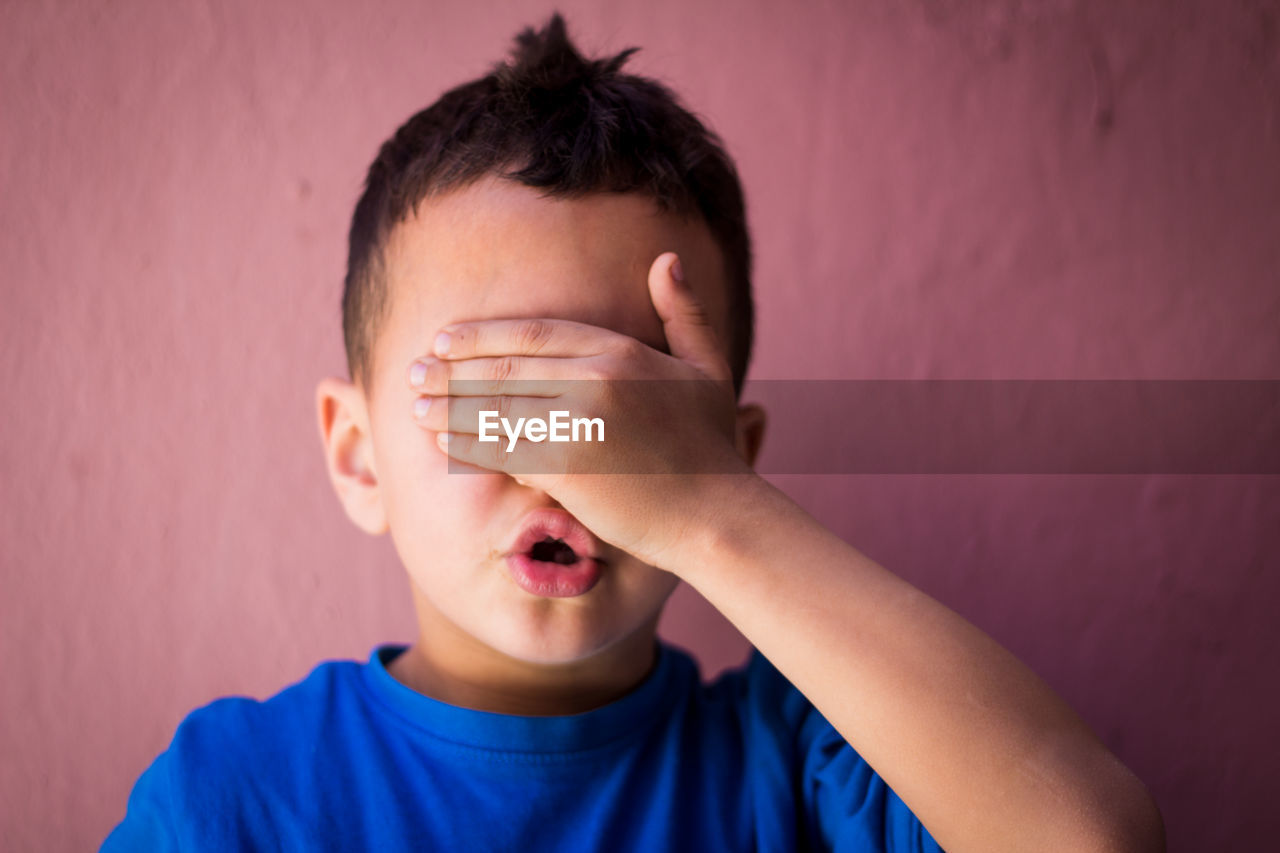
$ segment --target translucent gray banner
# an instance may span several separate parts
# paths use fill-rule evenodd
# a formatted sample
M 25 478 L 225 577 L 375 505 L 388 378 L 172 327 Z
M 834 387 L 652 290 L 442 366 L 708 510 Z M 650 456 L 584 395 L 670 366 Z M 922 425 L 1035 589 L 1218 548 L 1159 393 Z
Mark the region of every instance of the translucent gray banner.
M 769 416 L 757 472 L 771 474 L 1280 474 L 1280 380 L 760 380 L 747 383 L 741 402 L 761 404 Z M 717 473 L 705 454 L 677 452 L 642 462 L 628 454 L 611 452 L 652 431 L 671 427 L 655 421 L 644 401 L 690 399 L 687 383 L 634 380 L 607 382 L 513 381 L 502 386 L 515 396 L 504 401 L 488 393 L 496 387 L 482 382 L 451 382 L 450 429 L 478 435 L 476 411 L 481 399 L 513 414 L 565 412 L 563 435 L 590 407 L 589 401 L 609 400 L 622 408 L 602 425 L 603 442 L 586 453 L 576 453 L 573 439 L 552 445 L 550 437 L 535 443 L 522 436 L 514 445 L 499 427 L 500 442 L 485 443 L 511 474 L 569 470 L 581 473 Z M 451 471 L 476 473 L 472 466 L 451 465 Z

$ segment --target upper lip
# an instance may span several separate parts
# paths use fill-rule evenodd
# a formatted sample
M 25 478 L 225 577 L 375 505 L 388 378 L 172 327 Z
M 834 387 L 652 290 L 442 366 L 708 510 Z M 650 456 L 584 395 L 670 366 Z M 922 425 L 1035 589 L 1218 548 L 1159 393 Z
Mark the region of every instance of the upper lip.
M 534 545 L 549 537 L 562 540 L 581 558 L 600 560 L 600 543 L 585 527 L 566 511 L 553 508 L 542 508 L 530 512 L 521 519 L 517 534 L 505 554 L 529 553 Z

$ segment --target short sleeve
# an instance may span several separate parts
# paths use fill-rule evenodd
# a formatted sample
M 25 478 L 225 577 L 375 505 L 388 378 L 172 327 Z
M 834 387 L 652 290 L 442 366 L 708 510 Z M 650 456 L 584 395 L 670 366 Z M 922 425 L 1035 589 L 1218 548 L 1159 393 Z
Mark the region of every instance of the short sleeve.
M 170 777 L 171 754 L 167 751 L 160 754 L 137 780 L 129 797 L 125 816 L 105 840 L 101 848 L 102 853 L 123 853 L 127 851 L 176 851 L 178 847 L 170 822 L 172 815 Z
M 800 761 L 800 782 L 810 837 L 823 840 L 824 848 L 839 853 L 882 849 L 888 853 L 937 853 L 942 850 L 921 822 L 899 797 L 812 705 L 803 725 L 798 745 Z
M 137 781 L 129 798 L 125 818 L 104 842 L 102 852 L 135 851 L 279 849 L 267 802 L 258 795 L 254 770 L 264 765 L 278 766 L 250 725 L 251 711 L 260 704 L 237 696 L 216 700 L 189 713 L 179 725 L 168 748 L 158 756 Z
M 786 744 L 779 761 L 786 764 L 796 799 L 797 844 L 809 849 L 847 853 L 881 851 L 888 853 L 938 853 L 942 850 L 913 812 L 796 687 L 757 650 L 753 650 L 747 669 L 747 693 L 757 734 L 767 730 L 770 736 Z

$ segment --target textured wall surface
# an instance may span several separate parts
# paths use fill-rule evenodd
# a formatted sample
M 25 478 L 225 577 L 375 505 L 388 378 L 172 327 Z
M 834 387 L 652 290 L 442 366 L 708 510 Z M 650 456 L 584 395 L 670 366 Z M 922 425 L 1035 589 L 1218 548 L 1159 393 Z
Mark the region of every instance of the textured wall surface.
M 128 789 L 189 709 L 224 694 L 270 695 L 325 657 L 364 657 L 374 644 L 411 636 L 407 582 L 388 540 L 366 538 L 344 516 L 325 476 L 312 405 L 316 380 L 345 371 L 338 312 L 347 220 L 375 146 L 409 114 L 500 58 L 517 28 L 546 18 L 544 3 L 54 2 L 0 3 L 0 389 L 3 405 L 0 451 L 0 846 L 7 850 L 91 849 L 123 814 Z M 630 67 L 666 80 L 723 135 L 743 174 L 758 251 L 759 378 L 1280 378 L 1280 10 L 1275 2 L 1050 2 L 752 3 L 658 0 L 629 4 L 563 3 L 570 30 L 589 51 L 643 46 Z M 860 549 L 968 617 L 1040 672 L 1149 785 L 1163 808 L 1173 851 L 1259 849 L 1280 834 L 1276 792 L 1280 578 L 1280 488 L 1275 477 L 1155 476 L 780 476 L 776 482 Z M 701 654 L 707 674 L 743 658 L 744 641 L 685 589 L 670 607 L 662 631 Z M 786 421 L 777 413 L 773 442 L 786 441 Z

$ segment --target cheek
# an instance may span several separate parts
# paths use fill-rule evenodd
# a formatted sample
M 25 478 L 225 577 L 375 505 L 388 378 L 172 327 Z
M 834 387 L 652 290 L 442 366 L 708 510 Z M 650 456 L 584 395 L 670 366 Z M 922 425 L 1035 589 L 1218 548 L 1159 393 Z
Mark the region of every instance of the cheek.
M 484 535 L 487 525 L 511 481 L 507 476 L 488 472 L 449 472 L 448 458 L 434 446 L 432 436 L 419 428 L 406 413 L 403 423 L 388 420 L 378 436 L 377 454 L 379 487 L 393 540 L 404 564 L 415 576 L 431 572 L 433 566 L 450 565 L 455 567 L 485 556 L 489 545 Z
M 401 473 L 394 510 L 388 512 L 391 538 L 404 568 L 419 590 L 427 594 L 438 607 L 454 608 L 475 598 L 476 585 L 486 575 L 491 546 L 488 536 L 488 523 L 500 501 L 505 478 L 492 474 L 449 474 L 441 470 L 413 478 L 407 470 Z
M 399 536 L 416 541 L 437 553 L 446 550 L 454 552 L 483 549 L 486 545 L 482 536 L 507 487 L 510 478 L 492 473 L 447 473 L 442 460 L 428 471 L 415 470 L 407 467 L 396 472 L 393 490 L 393 507 L 387 507 L 391 530 Z
M 446 527 L 450 518 L 455 523 L 478 503 L 482 503 L 496 491 L 504 478 L 491 472 L 449 472 L 449 459 L 434 444 L 434 434 L 421 429 L 413 420 L 411 409 L 415 396 L 407 391 L 396 393 L 387 388 L 373 426 L 379 485 L 392 531 L 407 535 L 415 528 Z

